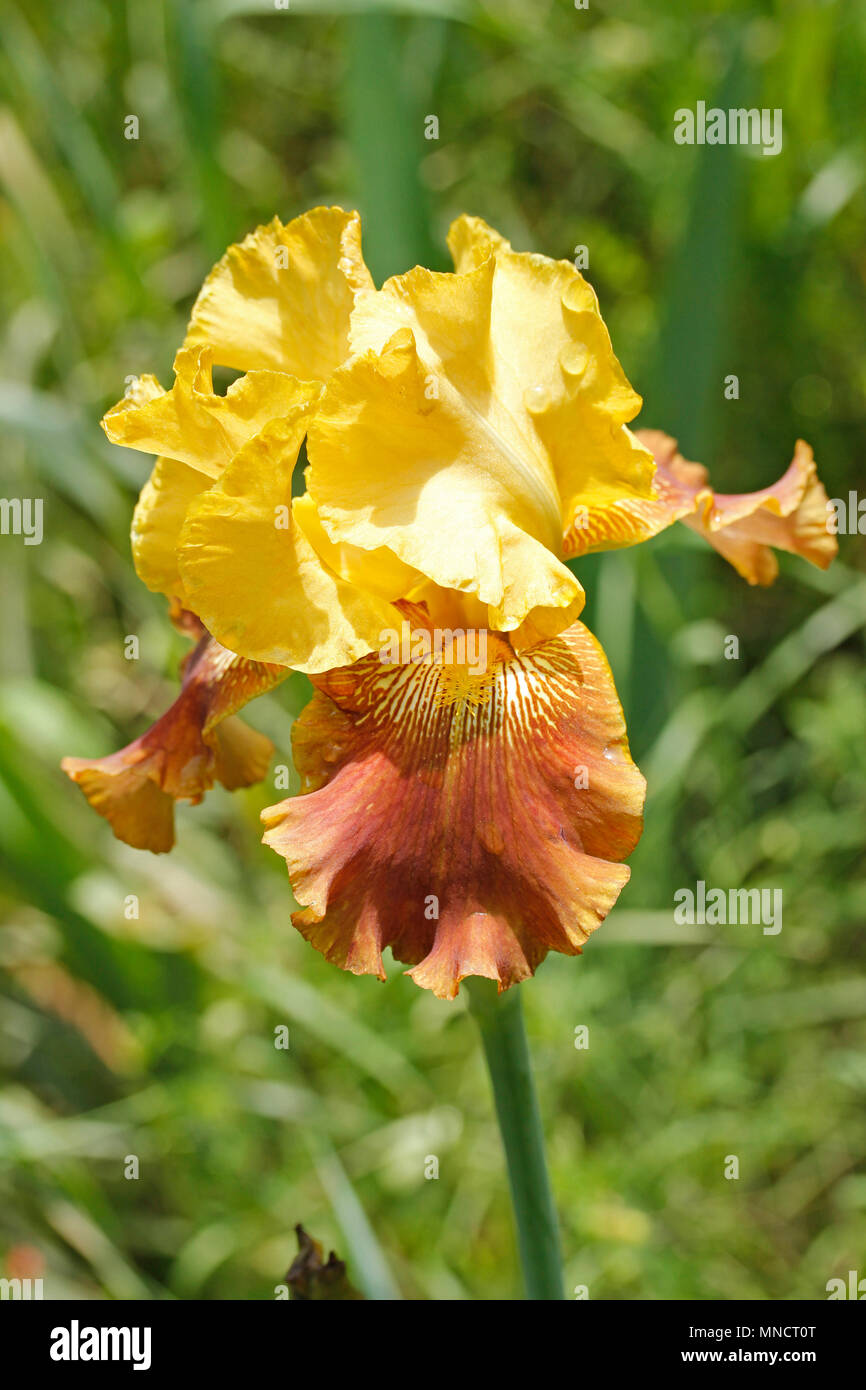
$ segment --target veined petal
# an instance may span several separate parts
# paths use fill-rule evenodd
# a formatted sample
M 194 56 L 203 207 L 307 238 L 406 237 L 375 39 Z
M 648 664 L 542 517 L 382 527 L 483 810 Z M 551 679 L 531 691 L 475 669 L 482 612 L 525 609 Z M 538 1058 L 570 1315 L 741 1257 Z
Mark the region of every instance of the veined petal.
M 489 660 L 482 672 L 431 658 L 390 666 L 373 657 L 316 679 L 317 693 L 293 728 L 293 749 L 305 793 L 264 811 L 265 841 L 286 859 L 295 896 L 303 906 L 292 921 L 326 958 L 352 972 L 383 975 L 382 950 L 389 945 L 397 959 L 412 963 L 415 982 L 443 997 L 454 997 L 461 979 L 472 973 L 496 979 L 501 990 L 531 975 L 550 949 L 574 955 L 609 911 L 629 875 L 622 861 L 639 839 L 645 783 L 630 759 L 622 714 L 604 653 L 580 623 L 518 657 L 505 639 L 487 632 Z
M 214 392 L 212 379 L 213 351 L 209 348 L 180 349 L 174 363 L 176 381 L 170 392 L 163 392 L 150 376 L 106 414 L 102 423 L 108 438 L 114 443 L 165 456 L 184 463 L 215 480 L 239 448 L 268 423 L 314 401 L 322 388 L 319 383 L 302 381 L 278 371 L 251 371 L 231 384 L 224 397 Z
M 307 425 L 307 415 L 299 410 L 286 419 L 273 422 L 239 451 L 218 482 L 191 502 L 181 533 L 178 562 L 185 593 L 191 606 L 223 644 L 253 660 L 273 662 L 311 673 L 350 663 L 379 646 L 382 629 L 397 626 L 400 618 L 384 599 L 345 581 L 320 558 L 304 528 L 304 510 L 291 496 L 292 473 Z
M 419 355 L 411 328 L 400 328 L 378 353 L 372 349 L 353 359 L 332 377 L 310 426 L 308 488 L 322 522 L 331 539 L 372 551 L 383 546 L 440 586 L 476 595 L 490 609 L 488 624 L 500 630 L 515 629 L 535 606 L 566 609 L 582 594 L 579 584 L 552 551 L 558 549 L 559 502 L 549 466 L 536 469 L 503 423 L 499 406 L 491 399 L 486 414 Z M 465 290 L 476 303 L 484 297 L 480 279 Z
M 263 665 L 241 659 L 204 633 L 183 663 L 182 693 L 166 713 L 144 734 L 119 752 L 101 759 L 64 758 L 61 767 L 81 788 L 93 809 L 109 821 L 116 836 L 130 845 L 157 853 L 170 850 L 174 842 L 174 801 L 182 799 L 197 804 L 217 779 L 230 790 L 257 782 L 266 774 L 273 750 L 271 741 L 232 716 L 253 698 L 279 683 L 288 673 L 281 667 Z
M 277 217 L 230 248 L 210 273 L 194 305 L 185 343 L 187 347 L 210 346 L 217 363 L 243 371 L 269 369 L 288 373 L 302 379 L 324 381 L 347 355 L 349 319 L 356 291 L 373 285 L 362 256 L 358 213 L 348 213 L 339 208 L 315 208 L 284 226 Z
M 702 465 L 686 461 L 678 452 L 676 440 L 657 430 L 642 430 L 638 435 L 653 453 L 656 463 L 657 502 L 622 502 L 606 517 L 606 530 L 581 525 L 573 526 L 565 541 L 566 554 L 574 554 L 638 543 L 662 531 L 676 520 L 682 520 L 718 550 L 750 584 L 772 584 L 779 568 L 772 548 L 792 551 L 823 569 L 829 565 L 837 551 L 837 543 L 827 527 L 827 495 L 818 477 L 812 450 L 804 441 L 798 439 L 792 464 L 774 485 L 752 493 L 727 495 L 715 492 L 709 483 L 707 471 Z

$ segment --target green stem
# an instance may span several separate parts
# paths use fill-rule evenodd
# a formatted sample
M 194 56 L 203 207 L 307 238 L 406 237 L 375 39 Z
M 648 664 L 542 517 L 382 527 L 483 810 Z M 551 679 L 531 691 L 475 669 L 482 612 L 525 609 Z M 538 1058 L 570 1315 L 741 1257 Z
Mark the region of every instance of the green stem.
M 499 996 L 492 981 L 476 978 L 465 980 L 470 1009 L 480 1028 L 506 1158 L 527 1298 L 535 1300 L 560 1300 L 564 1298 L 558 1226 L 547 1169 L 540 1112 L 533 1078 L 519 991 L 516 987 Z

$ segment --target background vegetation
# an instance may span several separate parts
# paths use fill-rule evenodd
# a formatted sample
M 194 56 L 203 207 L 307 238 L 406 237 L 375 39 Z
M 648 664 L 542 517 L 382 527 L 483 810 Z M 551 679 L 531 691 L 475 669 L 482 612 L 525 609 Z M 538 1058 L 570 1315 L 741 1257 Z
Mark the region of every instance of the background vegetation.
M 127 544 L 131 508 L 150 461 L 106 445 L 97 420 L 140 370 L 167 381 L 192 297 L 213 259 L 257 223 L 331 201 L 362 209 L 369 263 L 378 277 L 423 261 L 444 267 L 448 220 L 464 209 L 483 215 L 521 247 L 567 257 L 581 243 L 624 368 L 646 399 L 641 423 L 665 427 L 731 491 L 765 486 L 785 469 L 798 434 L 812 441 L 831 497 L 862 486 L 866 285 L 863 88 L 866 10 L 852 0 L 690 4 L 607 0 L 402 0 L 371 14 L 359 0 L 292 0 L 288 11 L 250 0 L 68 0 L 64 5 L 18 0 L 4 9 L 0 122 L 3 495 L 45 497 L 45 543 L 0 538 L 0 823 L 2 830 L 0 965 L 0 1272 L 44 1274 L 47 1297 L 270 1298 L 294 1252 L 297 1220 L 347 1257 L 353 1279 L 370 1293 L 443 1300 L 515 1297 L 519 1282 L 499 1144 L 472 1019 L 392 972 L 387 985 L 334 971 L 292 929 L 283 863 L 259 844 L 258 810 L 276 798 L 272 785 L 179 811 L 176 853 L 159 860 L 121 846 L 57 769 L 61 754 L 101 755 L 132 739 L 172 700 L 181 648 L 160 601 L 135 580 Z M 591 595 L 586 617 L 608 649 L 650 794 L 646 832 L 620 905 L 580 959 L 550 958 L 524 993 L 563 1227 L 568 1286 L 588 1284 L 592 1298 L 821 1298 L 828 1278 L 866 1267 L 866 1083 L 862 849 L 866 824 L 865 586 L 863 537 L 843 538 L 841 561 L 825 576 L 786 556 L 775 589 L 755 592 L 686 532 L 577 567 Z M 675 928 L 672 893 L 701 877 L 712 885 L 783 887 L 784 931 L 774 938 L 753 927 Z M 783 108 L 783 153 L 674 145 L 673 111 L 696 102 Z M 296 678 L 250 709 L 285 761 L 305 682 Z M 740 661 L 721 659 L 725 634 L 740 636 Z M 123 659 L 128 633 L 140 636 L 141 660 Z M 726 374 L 739 375 L 740 400 L 723 399 Z M 439 141 L 424 140 L 425 115 L 439 116 Z M 290 1026 L 291 1050 L 274 1049 L 277 1025 Z M 140 1179 L 123 1177 L 127 1154 L 140 1156 Z M 140 920 L 124 919 L 127 895 L 139 895 Z M 126 115 L 139 116 L 140 139 L 124 139 Z M 729 1154 L 740 1157 L 739 1181 L 722 1176 Z M 577 1025 L 589 1026 L 590 1049 L 574 1049 Z M 429 1154 L 439 1156 L 439 1180 L 424 1180 Z

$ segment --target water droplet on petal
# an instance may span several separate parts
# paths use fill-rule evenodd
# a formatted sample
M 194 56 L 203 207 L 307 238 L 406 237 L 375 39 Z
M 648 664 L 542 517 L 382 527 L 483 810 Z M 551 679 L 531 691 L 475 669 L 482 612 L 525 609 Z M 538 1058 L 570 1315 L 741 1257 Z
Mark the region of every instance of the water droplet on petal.
M 572 377 L 579 377 L 584 373 L 589 363 L 590 357 L 588 349 L 582 343 L 572 343 L 563 349 L 558 358 L 563 371 Z
M 593 308 L 594 295 L 591 288 L 581 275 L 575 274 L 563 292 L 562 299 L 565 308 L 576 314 L 585 312 Z
M 537 384 L 528 388 L 524 393 L 524 403 L 526 410 L 532 414 L 543 412 L 549 406 L 551 398 L 549 389 L 544 384 Z

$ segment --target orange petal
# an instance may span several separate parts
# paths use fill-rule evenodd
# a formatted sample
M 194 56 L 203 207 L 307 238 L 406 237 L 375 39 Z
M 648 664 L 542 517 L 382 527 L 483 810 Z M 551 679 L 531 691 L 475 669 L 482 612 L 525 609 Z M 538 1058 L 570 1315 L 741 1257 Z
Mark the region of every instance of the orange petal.
M 692 516 L 684 518 L 687 524 L 706 538 L 749 583 L 766 585 L 774 581 L 779 570 L 773 548 L 796 553 L 821 569 L 826 569 L 838 552 L 838 543 L 829 530 L 826 492 L 817 475 L 812 448 L 802 440 L 797 440 L 793 461 L 784 475 L 771 487 L 749 494 L 715 494 Z
M 660 532 L 679 519 L 708 540 L 750 584 L 772 584 L 779 570 L 773 548 L 792 551 L 823 569 L 828 567 L 839 547 L 827 524 L 827 496 L 817 474 L 811 447 L 798 439 L 793 460 L 783 476 L 768 488 L 745 494 L 719 494 L 710 487 L 704 466 L 686 461 L 678 452 L 676 440 L 657 430 L 640 430 L 637 437 L 653 453 L 656 464 L 655 486 L 659 497 L 654 501 L 626 499 L 592 516 L 574 516 L 564 538 L 564 551 L 569 556 L 638 543 Z
M 232 716 L 251 699 L 278 684 L 288 673 L 285 668 L 256 663 L 234 655 L 205 633 L 183 662 L 182 692 L 166 713 L 145 733 L 122 750 L 102 759 L 63 758 L 61 767 L 80 786 L 94 810 L 108 820 L 116 836 L 132 846 L 159 853 L 170 850 L 174 842 L 173 803 L 183 798 L 197 805 L 217 779 L 230 790 L 257 782 L 265 775 L 273 749 L 269 740 Z M 191 633 L 204 630 L 193 615 L 178 609 L 172 616 L 177 625 Z
M 563 538 L 563 554 L 567 559 L 585 554 L 633 545 L 650 538 L 694 510 L 698 494 L 705 488 L 708 473 L 701 465 L 687 463 L 676 454 L 676 441 L 658 431 L 644 430 L 637 433 L 638 440 L 653 452 L 656 466 L 653 484 L 657 496 L 654 500 L 626 497 L 599 507 L 578 506 L 568 520 Z
M 396 958 L 414 965 L 414 981 L 442 997 L 454 997 L 461 979 L 473 973 L 497 980 L 501 990 L 531 975 L 550 949 L 574 955 L 612 907 L 630 872 L 619 861 L 631 852 L 640 835 L 645 782 L 630 760 L 623 718 L 604 653 L 586 629 L 579 623 L 518 657 L 500 635 L 487 633 L 490 660 L 484 674 L 425 658 L 403 665 L 385 665 L 374 655 L 313 680 L 318 690 L 293 729 L 293 747 L 305 794 L 265 810 L 266 842 L 286 859 L 296 898 L 305 907 L 292 918 L 303 935 L 331 961 L 355 973 L 383 974 L 382 950 L 390 945 Z

